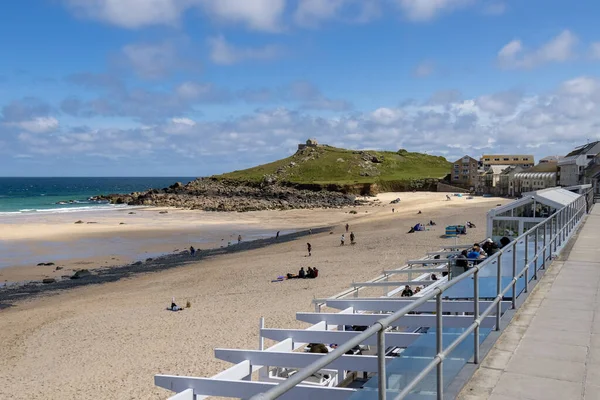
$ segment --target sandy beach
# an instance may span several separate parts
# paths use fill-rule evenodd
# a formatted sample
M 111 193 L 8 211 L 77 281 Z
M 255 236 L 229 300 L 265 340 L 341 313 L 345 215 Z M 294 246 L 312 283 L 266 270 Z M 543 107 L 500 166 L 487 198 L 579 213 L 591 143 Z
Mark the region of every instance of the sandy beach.
M 190 246 L 181 235 L 176 242 L 169 239 L 180 234 L 201 231 L 207 247 L 220 244 L 223 234 L 235 235 L 232 229 L 264 232 L 289 231 L 330 226 L 333 233 L 326 232 L 250 250 L 189 261 L 180 267 L 152 273 L 139 274 L 111 283 L 83 287 L 17 301 L 0 311 L 0 380 L 0 398 L 23 399 L 166 399 L 171 393 L 153 386 L 153 375 L 159 373 L 199 376 L 209 376 L 227 367 L 226 363 L 213 359 L 215 347 L 257 348 L 257 320 L 264 315 L 268 327 L 305 327 L 295 320 L 295 311 L 312 311 L 311 298 L 329 296 L 349 287 L 352 281 L 368 280 L 378 275 L 383 268 L 400 267 L 407 259 L 419 257 L 453 239 L 441 239 L 446 225 L 472 221 L 477 225 L 459 243 L 472 243 L 485 237 L 485 214 L 489 209 L 508 200 L 493 198 L 456 198 L 447 202 L 443 193 L 389 193 L 381 195 L 369 205 L 353 208 L 322 210 L 269 211 L 245 213 L 208 213 L 196 211 L 170 210 L 166 215 L 155 209 L 135 210 L 136 214 L 96 215 L 91 217 L 96 224 L 73 224 L 82 216 L 74 214 L 12 226 L 0 221 L 1 240 L 15 242 L 54 241 L 63 244 L 85 239 L 120 237 L 151 247 L 153 251 L 163 249 L 145 241 L 149 237 L 162 239 L 165 253 Z M 92 258 L 64 259 L 60 264 L 65 270 L 78 268 L 76 263 L 89 262 L 89 268 L 110 266 L 131 261 L 131 256 L 114 257 L 109 254 Z M 20 265 L 0 269 L 0 280 L 36 279 L 53 271 Z M 318 279 L 271 283 L 277 276 L 315 265 L 321 271 Z M 357 245 L 340 247 L 338 242 L 347 222 L 357 238 Z M 429 231 L 407 234 L 409 226 L 434 219 L 438 225 Z M 179 313 L 165 311 L 173 295 L 178 303 L 192 302 L 191 308 Z M 306 241 L 313 245 L 313 257 L 306 257 Z M 388 204 L 397 197 L 403 199 L 399 205 Z

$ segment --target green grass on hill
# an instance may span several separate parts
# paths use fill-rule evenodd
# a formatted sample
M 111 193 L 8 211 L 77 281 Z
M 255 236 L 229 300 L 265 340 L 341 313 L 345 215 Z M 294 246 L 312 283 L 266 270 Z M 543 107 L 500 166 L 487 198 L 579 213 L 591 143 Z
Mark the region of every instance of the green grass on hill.
M 385 151 L 357 151 L 341 149 L 328 146 L 322 146 L 315 148 L 307 148 L 289 157 L 270 163 L 239 171 L 233 171 L 216 177 L 222 178 L 249 181 L 254 182 L 261 181 L 265 175 L 273 175 L 280 181 L 299 183 L 336 184 L 373 183 L 381 181 L 399 181 L 428 178 L 442 178 L 450 172 L 451 164 L 445 158 L 419 153 L 414 153 L 403 150 L 397 152 Z M 377 157 L 382 163 L 373 162 L 369 156 Z

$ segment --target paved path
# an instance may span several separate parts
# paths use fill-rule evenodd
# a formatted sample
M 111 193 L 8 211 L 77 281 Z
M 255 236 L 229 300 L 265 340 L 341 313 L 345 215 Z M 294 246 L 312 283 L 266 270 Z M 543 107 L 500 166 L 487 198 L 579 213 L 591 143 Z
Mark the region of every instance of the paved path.
M 467 384 L 459 396 L 459 400 L 506 400 L 521 399 L 544 400 L 600 400 L 600 203 L 593 209 L 578 236 L 571 251 L 564 261 L 554 262 L 505 330 L 472 378 Z

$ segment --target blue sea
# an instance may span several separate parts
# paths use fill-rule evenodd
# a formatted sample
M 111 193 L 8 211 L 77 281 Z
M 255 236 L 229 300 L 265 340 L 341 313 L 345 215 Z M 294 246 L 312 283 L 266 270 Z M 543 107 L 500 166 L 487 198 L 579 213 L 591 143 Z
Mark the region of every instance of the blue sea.
M 11 177 L 7 178 L 0 177 L 0 214 L 47 213 L 81 211 L 97 209 L 103 209 L 118 207 L 110 204 L 90 201 L 90 197 L 103 194 L 120 193 L 127 193 L 167 187 L 176 182 L 186 183 L 196 178 L 186 177 L 124 177 L 50 178 Z

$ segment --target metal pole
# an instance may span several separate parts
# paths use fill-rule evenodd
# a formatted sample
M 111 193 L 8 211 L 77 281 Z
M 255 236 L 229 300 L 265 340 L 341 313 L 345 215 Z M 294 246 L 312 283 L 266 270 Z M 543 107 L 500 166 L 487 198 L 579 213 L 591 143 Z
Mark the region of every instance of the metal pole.
M 474 320 L 477 320 L 479 317 L 479 270 L 476 270 L 473 277 L 474 281 Z M 474 364 L 479 364 L 479 325 L 476 325 L 474 332 Z
M 442 293 L 439 293 L 436 297 L 436 352 L 439 357 L 443 351 L 442 331 L 443 327 L 442 302 Z M 441 360 L 437 366 L 437 400 L 443 400 L 443 360 Z
M 385 340 L 385 329 L 381 329 L 381 330 L 377 332 L 377 345 L 378 351 L 377 355 L 378 359 L 378 400 L 386 400 L 386 376 L 385 353 L 386 349 Z
M 542 267 L 545 271 L 546 268 L 547 254 L 547 246 L 548 224 L 546 221 L 544 224 L 543 249 L 543 260 Z
M 535 231 L 535 246 L 534 255 L 535 259 L 534 266 L 534 279 L 537 280 L 538 278 L 537 274 L 538 266 L 538 257 L 537 259 L 538 251 L 538 247 L 539 237 L 538 228 L 536 228 Z
M 261 333 L 261 330 L 264 329 L 265 325 L 265 321 L 264 317 L 260 317 L 259 322 L 259 350 L 262 351 L 264 350 L 264 338 Z
M 501 296 L 502 292 L 501 282 L 502 280 L 502 274 L 501 276 L 502 271 L 501 267 L 502 257 L 502 253 L 500 253 L 497 260 L 497 283 L 496 287 L 497 291 L 497 296 Z M 501 307 L 501 298 L 497 305 L 496 314 L 496 331 L 500 330 Z
M 512 309 L 516 309 L 516 282 L 515 278 L 517 274 L 517 243 L 513 241 L 512 256 L 512 275 L 513 279 L 512 288 Z
M 528 241 L 528 234 L 526 234 L 525 237 L 525 267 L 524 265 L 525 271 L 524 277 L 525 279 L 525 290 L 526 294 L 528 292 L 529 280 L 529 275 L 528 256 L 528 252 L 529 248 Z
M 550 246 L 549 248 L 550 252 L 549 256 L 550 260 L 554 251 L 553 247 L 555 243 L 554 236 L 555 235 L 554 231 L 555 231 L 554 227 L 555 223 L 554 220 L 555 220 L 553 216 L 550 220 Z

